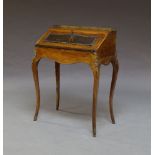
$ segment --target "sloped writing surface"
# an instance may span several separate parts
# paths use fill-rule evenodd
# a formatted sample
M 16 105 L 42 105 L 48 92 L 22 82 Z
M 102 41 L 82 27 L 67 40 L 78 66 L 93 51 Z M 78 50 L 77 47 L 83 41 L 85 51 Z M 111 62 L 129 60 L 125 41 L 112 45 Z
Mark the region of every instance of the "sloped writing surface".
M 73 39 L 72 43 L 79 44 L 88 45 L 92 45 L 94 42 L 96 38 L 95 36 L 89 36 L 79 35 L 75 35 L 73 38 Z
M 53 43 L 64 43 L 73 44 L 88 45 L 90 46 L 94 44 L 96 37 L 97 36 L 78 35 L 80 34 L 56 34 L 50 33 L 47 37 L 46 39 L 45 37 L 45 41 Z
M 70 35 L 68 34 L 49 34 L 45 40 L 45 41 L 52 42 L 59 42 L 68 43 L 70 38 Z

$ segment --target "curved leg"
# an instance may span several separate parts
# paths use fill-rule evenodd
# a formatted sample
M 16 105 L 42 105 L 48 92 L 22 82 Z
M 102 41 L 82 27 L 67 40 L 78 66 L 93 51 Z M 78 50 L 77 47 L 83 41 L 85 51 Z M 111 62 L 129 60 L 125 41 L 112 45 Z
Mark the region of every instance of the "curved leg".
M 110 91 L 109 102 L 109 106 L 111 119 L 113 124 L 115 124 L 115 120 L 113 110 L 113 99 L 115 86 L 116 84 L 117 76 L 119 68 L 119 64 L 117 58 L 110 63 L 112 63 L 113 71 L 111 85 Z
M 35 57 L 32 62 L 32 69 L 35 86 L 36 94 L 36 108 L 34 117 L 34 121 L 38 120 L 37 119 L 38 113 L 39 113 L 40 105 L 40 90 L 39 85 L 38 70 L 38 64 L 40 60 L 41 59 L 39 59 L 36 57 Z
M 94 78 L 93 91 L 93 98 L 92 113 L 92 122 L 93 136 L 96 137 L 96 117 L 97 103 L 97 99 L 98 91 L 99 83 L 100 69 L 100 65 L 93 64 L 92 66 L 91 64 L 91 68 L 93 73 Z
M 60 64 L 56 62 L 55 63 L 55 69 L 56 83 L 56 110 L 59 110 L 59 106 L 60 96 Z

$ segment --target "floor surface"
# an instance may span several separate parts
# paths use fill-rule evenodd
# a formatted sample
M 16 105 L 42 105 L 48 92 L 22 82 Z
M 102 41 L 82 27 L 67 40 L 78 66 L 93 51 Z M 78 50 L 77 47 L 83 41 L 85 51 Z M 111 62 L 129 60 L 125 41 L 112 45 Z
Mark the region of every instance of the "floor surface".
M 30 155 L 34 154 L 41 155 L 104 155 L 102 154 L 111 155 L 150 155 L 150 92 L 148 86 L 147 79 L 143 78 L 139 80 L 135 80 L 140 74 L 133 76 L 135 77 L 130 76 L 127 78 L 126 76 L 118 78 L 118 82 L 114 99 L 114 110 L 116 121 L 115 125 L 111 123 L 108 108 L 108 97 L 111 73 L 111 67 L 102 67 L 99 94 L 98 98 L 97 119 L 97 138 L 92 138 L 91 122 L 92 84 L 93 80 L 90 71 L 85 65 L 83 69 L 79 70 L 79 74 L 71 72 L 70 76 L 62 73 L 61 78 L 61 98 L 60 111 L 55 111 L 55 85 L 54 70 L 51 69 L 51 78 L 48 74 L 40 75 L 41 99 L 41 107 L 38 119 L 38 121 L 34 122 L 33 118 L 35 107 L 35 98 L 34 85 L 32 77 L 25 78 L 25 77 L 18 79 L 9 77 L 4 80 L 4 141 L 4 149 L 5 155 Z M 44 67 L 47 65 L 44 61 L 41 65 L 43 65 L 40 72 L 42 72 Z M 73 67 L 81 68 L 83 64 L 79 65 L 73 65 Z M 62 66 L 62 70 L 67 70 L 67 67 L 71 67 L 66 65 L 67 66 Z M 52 64 L 50 68 L 55 67 Z

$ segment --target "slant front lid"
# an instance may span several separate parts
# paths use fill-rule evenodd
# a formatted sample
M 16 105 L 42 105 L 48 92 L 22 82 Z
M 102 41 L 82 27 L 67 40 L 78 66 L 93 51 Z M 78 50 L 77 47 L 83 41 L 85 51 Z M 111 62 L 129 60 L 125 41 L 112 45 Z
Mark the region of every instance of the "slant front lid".
M 94 43 L 95 43 L 96 36 L 81 35 L 77 34 L 58 34 L 50 33 L 47 37 L 46 39 L 45 37 L 45 41 L 52 43 L 61 43 L 74 44 L 87 45 L 92 46 L 93 44 Z
M 93 51 L 98 49 L 110 31 L 109 29 L 95 29 L 78 27 L 66 26 L 55 26 L 51 28 L 37 41 L 36 46 L 36 47 L 55 48 L 66 49 L 71 50 L 88 51 L 93 52 Z

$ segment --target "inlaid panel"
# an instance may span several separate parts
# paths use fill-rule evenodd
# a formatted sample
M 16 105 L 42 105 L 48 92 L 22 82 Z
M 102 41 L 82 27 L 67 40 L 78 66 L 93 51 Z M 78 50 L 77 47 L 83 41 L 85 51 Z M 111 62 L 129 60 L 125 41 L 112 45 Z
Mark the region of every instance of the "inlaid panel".
M 75 34 L 56 34 L 50 33 L 47 37 L 46 39 L 45 37 L 45 41 L 55 43 L 62 43 L 73 44 L 88 45 L 90 46 L 94 44 L 96 37 L 96 36 L 81 35 Z

